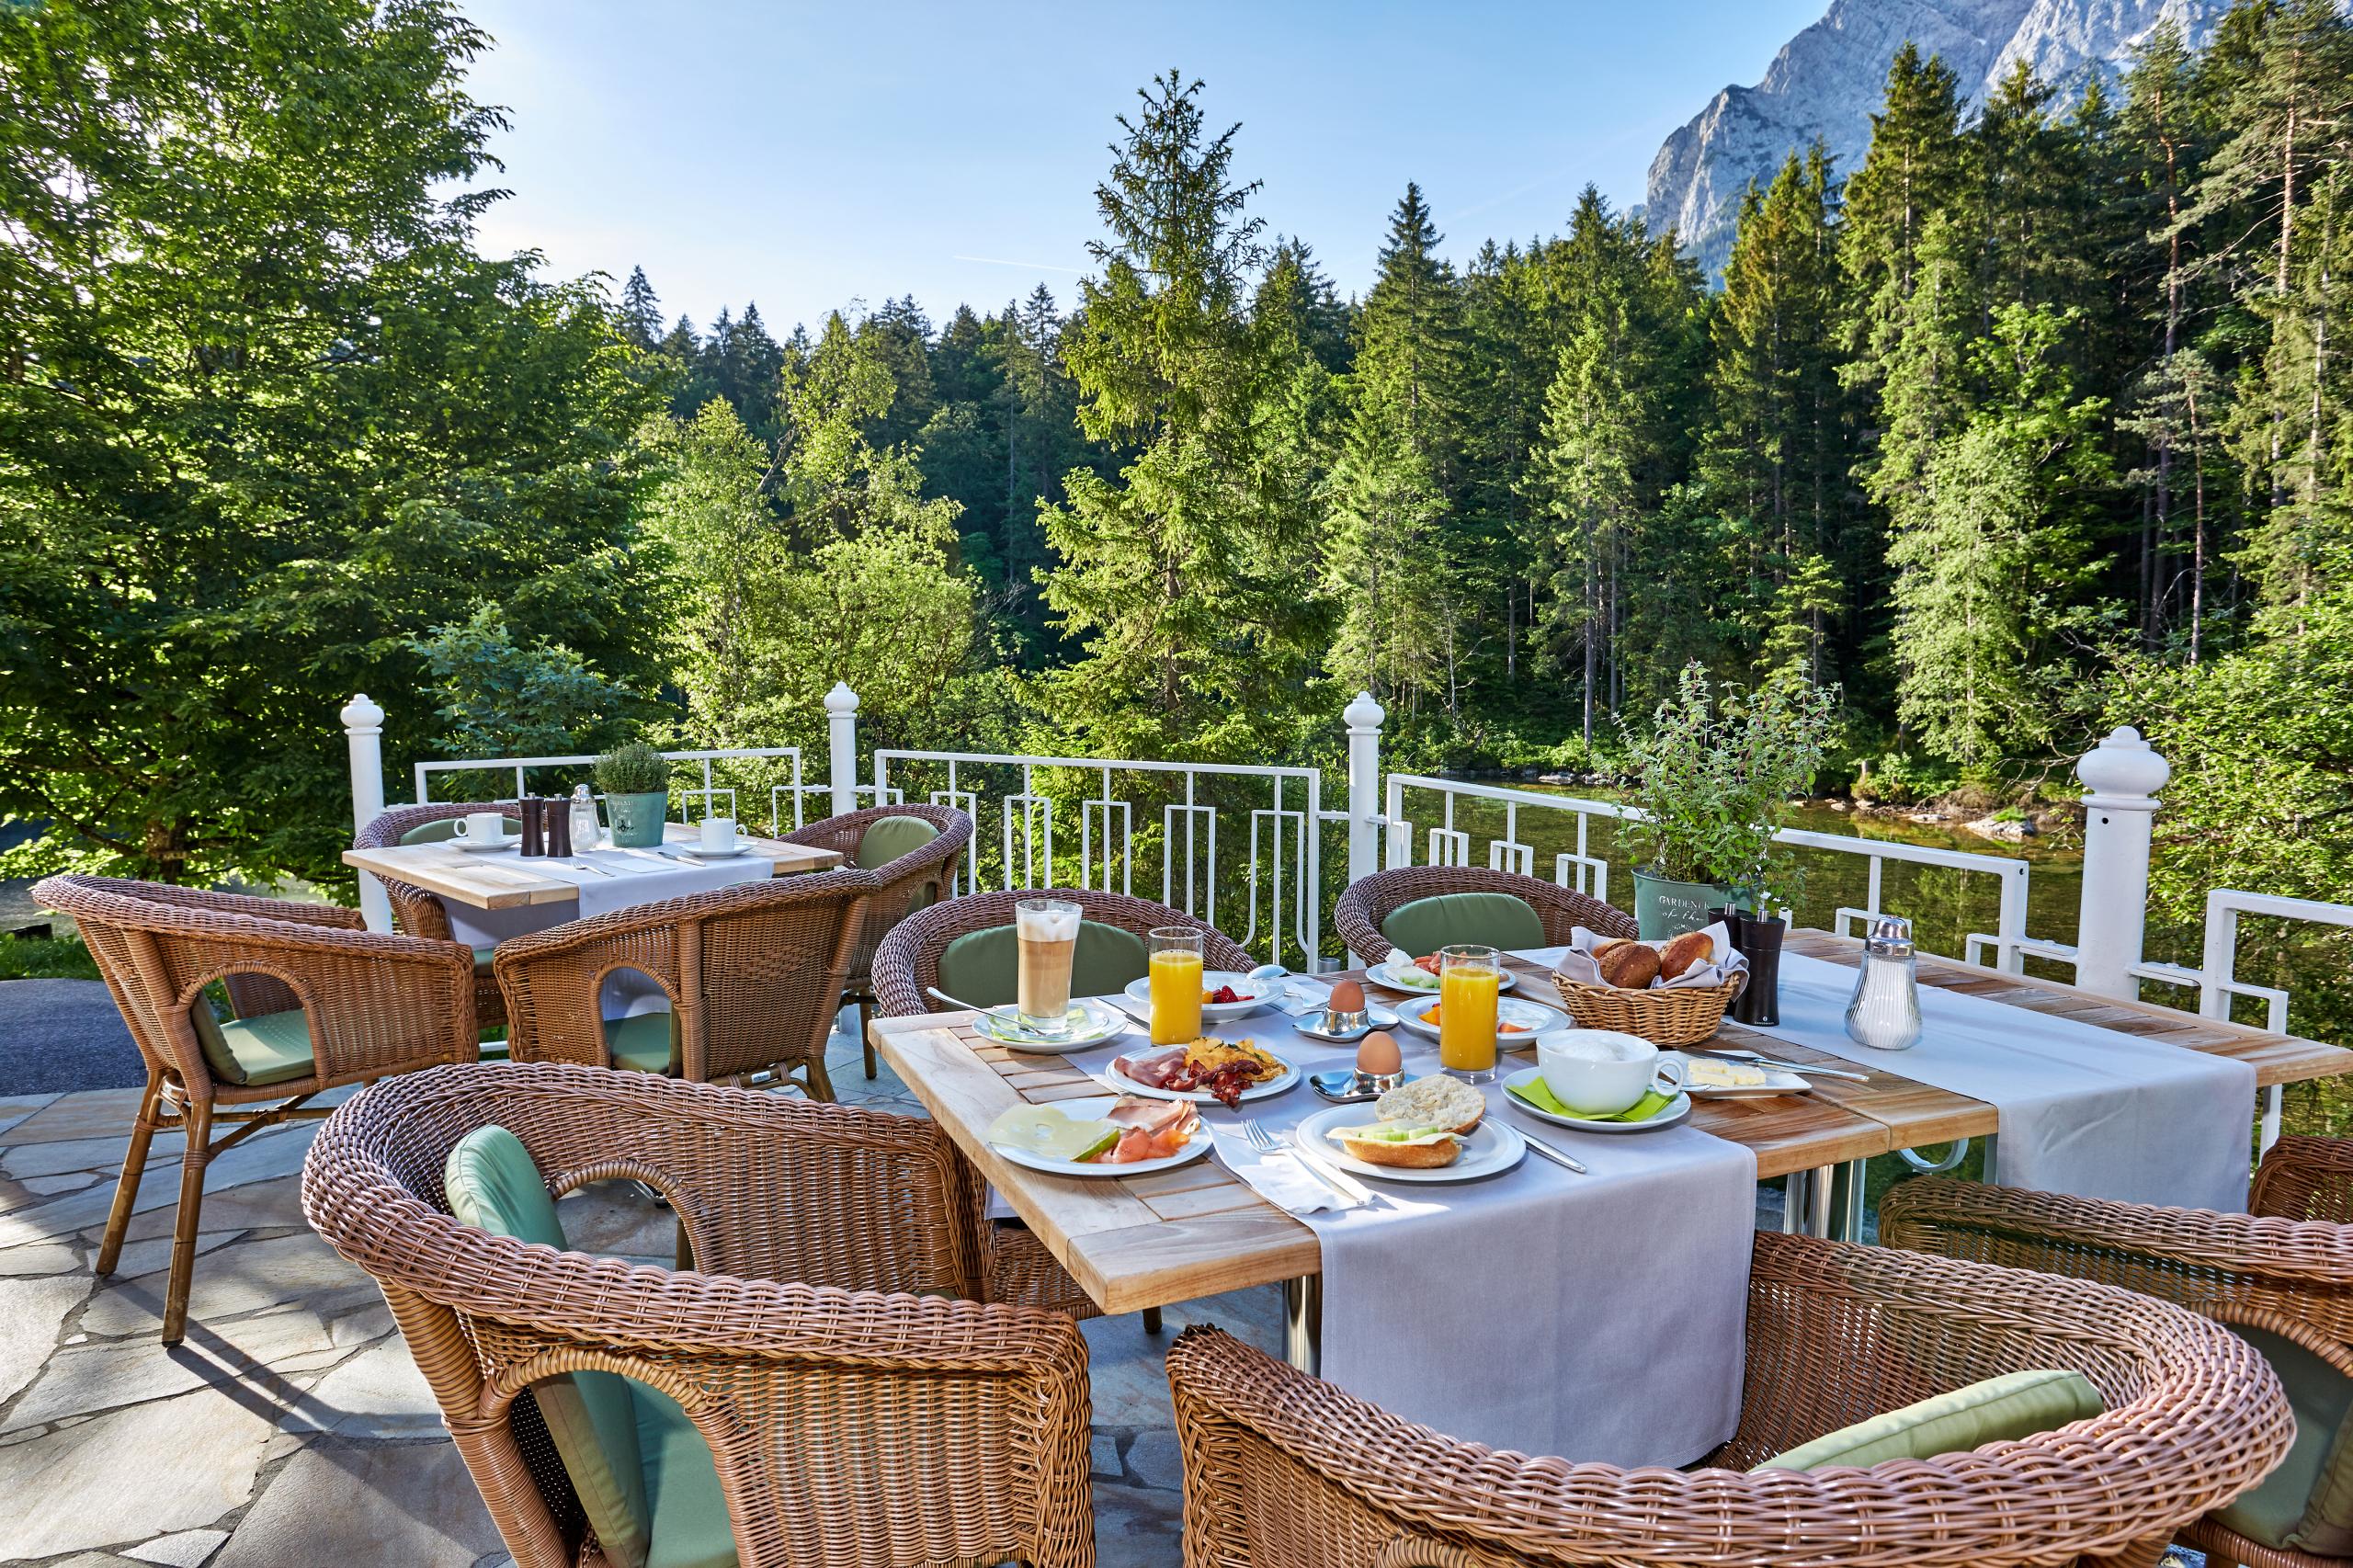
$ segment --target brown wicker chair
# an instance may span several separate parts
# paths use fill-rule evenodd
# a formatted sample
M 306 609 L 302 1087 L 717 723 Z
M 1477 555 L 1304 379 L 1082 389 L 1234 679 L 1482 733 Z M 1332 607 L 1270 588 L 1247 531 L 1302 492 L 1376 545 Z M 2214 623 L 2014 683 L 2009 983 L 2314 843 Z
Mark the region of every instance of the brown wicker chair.
M 863 1046 L 865 1076 L 870 1080 L 878 1075 L 875 1049 L 864 1035 L 864 1009 L 875 1001 L 872 974 L 874 949 L 910 913 L 949 898 L 955 880 L 957 862 L 972 835 L 972 818 L 961 809 L 929 803 L 871 808 L 830 817 L 782 835 L 785 842 L 832 849 L 843 856 L 843 863 L 869 870 L 880 884 L 870 907 L 845 992 L 844 1003 L 855 1009 L 855 1026 Z M 931 824 L 938 835 L 927 844 L 879 866 L 862 866 L 859 856 L 869 827 L 888 817 L 913 817 Z
M 1396 909 L 1419 899 L 1459 892 L 1504 892 L 1518 897 L 1532 907 L 1542 923 L 1547 946 L 1567 945 L 1574 926 L 1581 926 L 1600 935 L 1631 937 L 1637 936 L 1635 919 L 1607 903 L 1538 878 L 1472 867 L 1404 867 L 1374 873 L 1351 883 L 1341 894 L 1335 910 L 1335 927 L 1348 949 L 1368 964 L 1380 962 L 1392 946 L 1380 927 Z
M 510 1552 L 524 1568 L 604 1565 L 528 1387 L 563 1371 L 606 1369 L 652 1386 L 682 1405 L 715 1457 L 742 1568 L 881 1568 L 1017 1559 L 1047 1568 L 1092 1568 L 1086 1346 L 1067 1317 L 970 1301 L 978 1284 L 971 1236 L 957 1221 L 964 1167 L 929 1121 L 569 1064 L 448 1068 L 378 1086 L 338 1110 L 312 1148 L 302 1181 L 306 1215 L 327 1243 L 376 1278 Z M 519 1242 L 460 1224 L 448 1213 L 443 1163 L 461 1136 L 493 1123 L 517 1136 L 556 1195 L 617 1176 L 648 1183 L 665 1196 L 689 1233 L 702 1271 L 675 1271 Z
M 495 811 L 517 819 L 520 806 L 514 801 L 449 802 L 395 807 L 382 812 L 354 835 L 354 849 L 392 847 L 411 841 L 419 829 L 437 831 L 472 812 Z M 456 939 L 446 908 L 438 893 L 397 879 L 379 876 L 388 896 L 397 929 L 407 934 L 439 940 Z M 478 1026 L 486 1030 L 506 1025 L 504 1000 L 487 959 L 476 954 L 476 1010 Z
M 1186 1562 L 1274 1568 L 1597 1563 L 1625 1565 L 1803 1563 L 1813 1568 L 1994 1568 L 2087 1562 L 2153 1565 L 2178 1525 L 2253 1484 L 2286 1452 L 2293 1422 L 2278 1381 L 2250 1346 L 2189 1312 L 2119 1290 L 1802 1238 L 1759 1234 L 1752 1274 L 1743 1414 L 1735 1437 L 1695 1471 L 1638 1470 L 1495 1450 L 1405 1422 L 1211 1330 L 1188 1329 L 1167 1357 L 1184 1468 Z M 1805 1471 L 1745 1469 L 1840 1426 L 1998 1373 L 2043 1367 L 2078 1369 L 2102 1392 L 2108 1411 L 2054 1432 L 1927 1460 Z
M 36 899 L 74 919 L 145 1062 L 146 1082 L 95 1267 L 100 1278 L 115 1269 L 153 1140 L 159 1128 L 184 1132 L 182 1172 L 161 1338 L 170 1346 L 183 1338 L 207 1165 L 211 1159 L 271 1124 L 327 1114 L 304 1103 L 328 1088 L 477 1058 L 472 955 L 458 943 L 365 931 L 356 910 L 130 881 L 63 874 L 35 885 Z M 223 1032 L 203 987 L 221 980 L 244 1028 Z M 233 1128 L 215 1141 L 216 1122 Z
M 1256 962 L 1248 951 L 1207 923 L 1171 907 L 1128 895 L 1082 890 L 1020 890 L 969 894 L 918 912 L 904 921 L 879 945 L 873 969 L 880 1012 L 885 1017 L 911 1017 L 943 1010 L 927 993 L 937 982 L 939 954 L 959 936 L 1013 923 L 1015 904 L 1022 899 L 1048 895 L 1079 903 L 1085 918 L 1142 935 L 1156 926 L 1183 926 L 1203 932 L 1204 962 L 1207 968 L 1247 971 Z M 985 1204 L 986 1187 L 975 1180 L 973 1222 L 982 1239 L 988 1301 L 1052 1308 L 1080 1317 L 1097 1315 L 1099 1309 L 1026 1226 L 992 1221 L 978 1205 Z M 1158 1333 L 1161 1314 L 1156 1307 L 1142 1313 L 1147 1332 Z
M 2248 1214 L 2124 1204 L 1940 1179 L 1908 1180 L 1888 1193 L 1881 1209 L 1881 1236 L 1891 1246 L 2105 1282 L 2176 1302 L 2221 1323 L 2278 1335 L 2303 1348 L 2337 1373 L 2353 1378 L 2353 1226 L 2345 1222 L 2353 1189 L 2353 1141 L 2289 1136 L 2268 1153 L 2255 1180 Z M 2211 1516 L 2185 1528 L 2180 1538 L 2217 1561 L 2269 1568 L 2342 1568 L 2347 1560 L 2275 1547 L 2246 1538 Z
M 506 996 L 513 1061 L 616 1064 L 598 1002 L 606 977 L 619 970 L 637 971 L 659 984 L 670 1000 L 669 1072 L 692 1082 L 714 1083 L 801 1071 L 811 1097 L 833 1100 L 824 1051 L 876 881 L 870 874 L 851 869 L 784 877 L 620 909 L 505 941 L 497 946 L 494 969 Z

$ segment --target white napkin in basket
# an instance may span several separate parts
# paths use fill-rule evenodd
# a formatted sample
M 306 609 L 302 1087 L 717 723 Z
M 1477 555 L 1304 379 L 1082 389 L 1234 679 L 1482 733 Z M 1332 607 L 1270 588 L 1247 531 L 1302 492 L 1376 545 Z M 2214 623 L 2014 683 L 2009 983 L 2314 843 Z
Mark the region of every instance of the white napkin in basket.
M 1733 974 L 1746 971 L 1747 959 L 1732 946 L 1729 927 L 1719 921 L 1704 928 L 1712 948 L 1708 960 L 1695 965 L 1672 980 L 1653 980 L 1650 989 L 1710 988 L 1723 984 Z M 1591 949 L 1606 938 L 1580 926 L 1573 929 L 1570 947 L 1562 956 L 1556 971 L 1564 978 L 1586 984 L 1605 985 Z

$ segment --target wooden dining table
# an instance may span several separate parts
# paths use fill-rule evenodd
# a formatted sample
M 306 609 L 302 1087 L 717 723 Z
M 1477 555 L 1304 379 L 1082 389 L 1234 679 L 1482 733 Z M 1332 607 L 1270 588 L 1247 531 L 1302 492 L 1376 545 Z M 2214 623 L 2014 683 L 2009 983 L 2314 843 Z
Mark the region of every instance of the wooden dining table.
M 968 1011 L 871 1020 L 868 1034 L 884 1059 L 1030 1230 L 1106 1313 L 1158 1307 L 1264 1283 L 1286 1286 L 1294 1362 L 1310 1362 L 1320 1244 L 1308 1226 L 1266 1200 L 1213 1158 L 1147 1176 L 1073 1178 L 1035 1172 L 1005 1160 L 984 1141 L 984 1131 L 1007 1108 L 1102 1094 L 1101 1085 L 1055 1057 L 1016 1052 L 975 1032 Z M 1881 1153 L 1995 1136 L 1999 1119 L 1995 1105 L 1911 1080 L 1872 1062 L 1865 1084 L 1821 1077 L 1810 1094 L 1696 1101 L 1691 1124 L 1752 1150 L 1759 1179 L 1786 1178 L 1783 1228 L 1812 1234 L 1860 1238 L 1865 1163 Z M 2252 1063 L 2259 1088 L 2353 1073 L 2353 1051 L 2144 1004 L 2115 1000 L 2066 984 L 1921 956 L 1920 982 Z M 1853 1072 L 1857 1064 L 1725 1022 L 1711 1043 Z M 1785 949 L 1852 967 L 1861 944 L 1824 931 L 1791 931 Z M 1550 967 L 1508 954 L 1504 961 L 1539 997 L 1549 992 Z M 1315 976 L 1318 983 L 1364 976 L 1352 971 Z
M 579 883 L 537 870 L 531 860 L 506 855 L 490 855 L 460 849 L 451 839 L 372 848 L 345 850 L 342 861 L 359 869 L 400 881 L 478 909 L 495 910 L 579 902 Z M 753 837 L 745 855 L 768 861 L 771 876 L 830 869 L 842 861 L 838 850 Z M 685 824 L 669 823 L 660 849 L 641 852 L 649 869 L 675 869 L 698 861 L 699 829 Z M 596 849 L 591 863 L 620 860 L 608 844 Z M 561 859 L 577 862 L 585 858 L 576 854 Z

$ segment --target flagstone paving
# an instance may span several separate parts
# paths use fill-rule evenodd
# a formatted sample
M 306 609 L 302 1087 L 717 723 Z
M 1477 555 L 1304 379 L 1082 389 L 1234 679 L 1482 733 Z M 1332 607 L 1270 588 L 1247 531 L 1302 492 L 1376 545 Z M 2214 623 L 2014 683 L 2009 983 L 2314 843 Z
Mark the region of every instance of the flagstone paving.
M 286 1126 L 259 1134 L 211 1165 L 186 1343 L 168 1351 L 157 1340 L 177 1179 L 176 1140 L 158 1138 L 116 1276 L 101 1283 L 91 1272 L 137 1096 L 125 1090 L 0 1097 L 0 1561 L 54 1568 L 148 1563 L 178 1567 L 492 1568 L 509 1560 L 371 1281 L 317 1240 L 301 1217 L 298 1172 L 314 1126 Z M 1215 1321 L 1273 1351 L 1280 1343 L 1279 1299 L 1264 1289 L 1168 1310 L 1162 1336 L 1146 1336 L 1136 1315 L 1091 1321 L 1094 1476 L 1100 1568 L 1173 1568 L 1181 1562 L 1179 1464 L 1160 1357 L 1168 1338 L 1191 1322 Z M 564 1199 L 566 1226 L 581 1246 L 666 1264 L 674 1243 L 671 1218 L 625 1187 L 608 1184 Z M 866 1081 L 855 1040 L 835 1035 L 828 1065 L 845 1101 L 919 1116 L 921 1106 L 889 1072 Z

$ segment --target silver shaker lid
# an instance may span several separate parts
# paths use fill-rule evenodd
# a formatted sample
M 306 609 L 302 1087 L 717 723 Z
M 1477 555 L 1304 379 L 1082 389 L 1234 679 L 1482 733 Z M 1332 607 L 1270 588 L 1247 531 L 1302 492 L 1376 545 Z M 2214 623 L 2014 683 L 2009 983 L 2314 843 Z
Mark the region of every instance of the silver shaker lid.
M 1865 951 L 1872 956 L 1891 958 L 1912 958 L 1915 953 L 1911 921 L 1903 917 L 1881 916 L 1872 922 L 1865 940 Z

